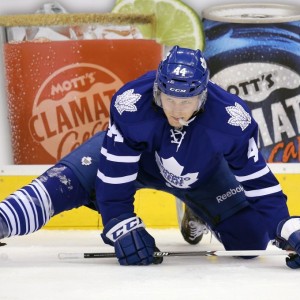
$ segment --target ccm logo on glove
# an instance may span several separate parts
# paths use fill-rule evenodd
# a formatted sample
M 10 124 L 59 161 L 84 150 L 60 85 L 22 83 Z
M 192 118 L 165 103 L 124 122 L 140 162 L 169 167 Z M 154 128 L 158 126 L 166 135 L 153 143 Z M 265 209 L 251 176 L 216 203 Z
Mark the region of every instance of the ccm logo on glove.
M 142 227 L 144 228 L 145 227 L 143 221 L 138 217 L 133 217 L 128 219 L 127 219 L 120 222 L 109 230 L 106 234 L 106 237 L 110 239 L 110 240 L 114 242 L 122 236 L 127 233 L 135 229 Z

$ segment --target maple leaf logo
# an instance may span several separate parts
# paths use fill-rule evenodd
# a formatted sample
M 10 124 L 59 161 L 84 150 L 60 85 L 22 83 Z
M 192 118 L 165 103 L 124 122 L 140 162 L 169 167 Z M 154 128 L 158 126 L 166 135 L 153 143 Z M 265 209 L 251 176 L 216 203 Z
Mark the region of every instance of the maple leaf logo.
M 202 57 L 200 58 L 201 64 L 201 66 L 204 67 L 202 68 L 206 70 L 207 68 L 207 64 L 204 58 Z
M 251 125 L 251 117 L 249 113 L 247 113 L 241 105 L 237 103 L 235 103 L 235 106 L 230 106 L 226 107 L 226 109 L 227 113 L 232 117 L 228 120 L 228 124 L 232 125 L 233 126 L 240 126 L 242 130 L 242 131 L 247 128 L 250 123 Z
M 129 112 L 133 112 L 137 111 L 137 106 L 136 108 L 135 104 L 141 97 L 141 94 L 135 93 L 134 94 L 134 89 L 131 89 L 126 91 L 120 95 L 117 96 L 115 103 L 115 107 L 119 113 L 120 115 L 125 111 Z
M 174 157 L 171 157 L 167 159 L 164 159 L 159 156 L 157 152 L 155 154 L 156 158 L 156 162 L 160 170 L 161 175 L 164 177 L 168 186 L 184 189 L 190 188 L 190 184 L 191 185 L 196 182 L 198 178 L 197 178 L 199 173 L 189 173 L 183 174 L 183 172 L 184 166 L 182 166 L 178 163 Z

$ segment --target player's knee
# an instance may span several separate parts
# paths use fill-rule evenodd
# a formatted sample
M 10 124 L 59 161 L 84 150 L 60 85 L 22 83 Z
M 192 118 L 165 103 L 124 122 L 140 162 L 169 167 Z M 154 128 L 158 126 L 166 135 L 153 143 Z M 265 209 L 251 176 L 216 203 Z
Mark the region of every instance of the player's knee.
M 61 212 L 82 206 L 87 204 L 89 200 L 89 196 L 86 190 L 85 190 L 72 170 L 66 166 L 60 164 L 53 167 L 48 170 L 42 175 L 37 179 L 42 182 L 50 197 L 55 215 Z
M 217 226 L 216 230 L 226 250 L 265 250 L 270 240 L 267 229 L 259 215 L 252 211 L 252 213 L 250 208 L 247 208 L 225 220 Z

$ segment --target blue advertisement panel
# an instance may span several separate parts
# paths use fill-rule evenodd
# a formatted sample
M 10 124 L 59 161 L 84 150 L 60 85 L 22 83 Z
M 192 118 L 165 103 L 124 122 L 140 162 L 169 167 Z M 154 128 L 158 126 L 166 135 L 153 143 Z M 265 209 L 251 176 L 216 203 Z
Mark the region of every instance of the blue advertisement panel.
M 269 163 L 278 162 L 287 163 L 300 161 L 300 6 L 268 4 L 259 4 L 235 4 L 211 7 L 203 12 L 203 21 L 206 38 L 206 46 L 205 53 L 211 73 L 211 80 L 218 84 L 231 93 L 236 94 L 246 101 L 252 112 L 254 119 L 258 122 L 260 130 L 259 139 L 259 146 L 266 159 Z

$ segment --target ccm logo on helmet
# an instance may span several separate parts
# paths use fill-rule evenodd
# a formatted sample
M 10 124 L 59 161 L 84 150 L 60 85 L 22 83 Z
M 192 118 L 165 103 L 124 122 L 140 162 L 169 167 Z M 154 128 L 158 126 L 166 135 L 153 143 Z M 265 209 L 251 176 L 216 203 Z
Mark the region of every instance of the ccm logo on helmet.
M 175 88 L 170 88 L 170 91 L 178 92 L 182 93 L 186 92 L 186 90 Z

